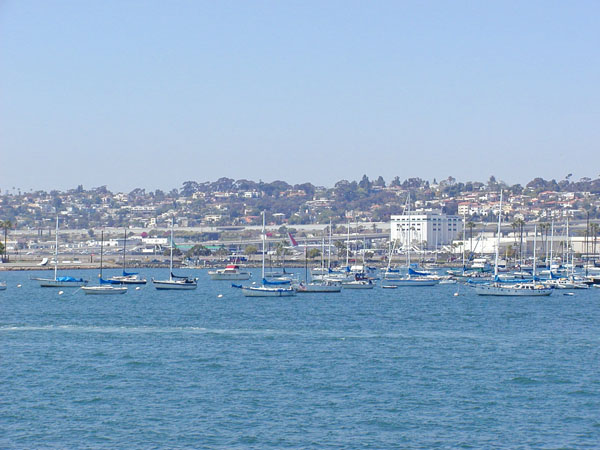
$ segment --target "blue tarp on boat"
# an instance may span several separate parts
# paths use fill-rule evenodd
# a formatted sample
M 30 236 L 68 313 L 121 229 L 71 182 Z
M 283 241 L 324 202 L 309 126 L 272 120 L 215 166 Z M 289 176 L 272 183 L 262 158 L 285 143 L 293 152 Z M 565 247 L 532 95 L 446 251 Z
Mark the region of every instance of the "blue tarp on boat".
M 278 280 L 270 281 L 263 278 L 262 282 L 264 286 L 265 285 L 287 285 L 291 283 L 291 280 Z
M 58 277 L 57 276 L 56 281 L 63 282 L 82 282 L 85 281 L 81 278 L 78 279 L 73 277 L 67 276 L 61 276 L 63 277 Z
M 408 272 L 409 275 L 426 276 L 432 274 L 425 272 L 419 272 L 409 267 Z

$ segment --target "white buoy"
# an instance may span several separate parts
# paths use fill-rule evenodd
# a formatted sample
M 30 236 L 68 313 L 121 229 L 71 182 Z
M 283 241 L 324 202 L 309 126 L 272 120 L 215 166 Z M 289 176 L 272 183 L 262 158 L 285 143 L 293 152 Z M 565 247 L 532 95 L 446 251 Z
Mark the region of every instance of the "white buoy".
M 63 292 L 62 290 L 58 292 L 58 295 L 63 295 L 64 291 Z
M 454 294 L 455 297 L 459 296 L 459 294 L 460 293 L 456 292 Z
M 223 296 L 223 294 L 219 294 L 218 293 L 217 298 L 222 298 Z
M 23 286 L 21 284 L 17 284 L 17 288 L 21 288 Z
M 134 289 L 136 290 L 140 290 L 141 288 L 139 286 Z

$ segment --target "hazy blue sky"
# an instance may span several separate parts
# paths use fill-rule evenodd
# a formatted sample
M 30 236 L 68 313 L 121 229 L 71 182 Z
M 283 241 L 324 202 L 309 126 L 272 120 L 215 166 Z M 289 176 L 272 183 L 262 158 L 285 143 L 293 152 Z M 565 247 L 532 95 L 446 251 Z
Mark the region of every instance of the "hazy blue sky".
M 222 176 L 269 181 L 281 179 L 294 183 L 309 181 L 329 186 L 341 179 L 358 179 L 362 176 L 445 178 L 451 175 L 460 180 L 487 180 L 491 174 L 510 183 L 525 182 L 536 176 L 561 179 L 571 171 L 575 178 L 600 174 L 600 2 L 596 1 L 306 1 L 54 1 L 0 0 L 0 187 L 28 190 L 107 185 L 114 190 L 173 188 L 188 180 L 214 180 Z

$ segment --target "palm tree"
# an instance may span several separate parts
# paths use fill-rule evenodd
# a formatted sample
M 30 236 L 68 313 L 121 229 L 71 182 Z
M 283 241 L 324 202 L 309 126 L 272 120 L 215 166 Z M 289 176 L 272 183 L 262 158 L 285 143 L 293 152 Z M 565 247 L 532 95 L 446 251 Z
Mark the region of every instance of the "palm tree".
M 591 234 L 593 237 L 593 255 L 597 254 L 596 253 L 596 246 L 598 233 L 600 230 L 600 224 L 596 223 L 591 223 L 590 226 L 590 230 Z
M 474 229 L 476 225 L 473 222 L 469 221 L 466 225 L 466 226 L 469 230 L 470 248 L 470 258 L 473 252 L 472 237 L 473 239 L 473 229 Z
M 511 224 L 513 228 L 513 230 L 518 229 L 519 231 L 519 259 L 520 263 L 522 263 L 523 251 L 522 249 L 523 245 L 523 231 L 525 223 L 522 219 L 518 218 Z
M 540 224 L 540 233 L 542 240 L 542 253 L 544 261 L 545 261 L 545 256 L 547 247 L 548 239 L 548 231 L 550 227 L 550 223 L 544 222 Z
M 3 220 L 5 221 L 0 221 L 0 228 L 4 229 L 4 254 L 2 260 L 4 262 L 8 262 L 7 255 L 7 234 L 9 229 L 12 229 L 12 222 L 9 220 Z
M 288 241 L 284 239 L 276 244 L 276 254 L 279 258 L 281 264 L 281 257 L 283 257 L 283 260 L 285 264 L 285 257 L 290 254 L 290 253 L 287 247 L 289 246 L 289 245 Z

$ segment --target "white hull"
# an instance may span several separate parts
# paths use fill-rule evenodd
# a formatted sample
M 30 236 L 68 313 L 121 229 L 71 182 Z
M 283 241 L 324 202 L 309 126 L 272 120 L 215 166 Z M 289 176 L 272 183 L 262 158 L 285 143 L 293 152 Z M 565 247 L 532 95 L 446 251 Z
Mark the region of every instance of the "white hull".
M 318 293 L 337 292 L 341 292 L 342 286 L 339 284 L 328 284 L 312 283 L 307 284 L 301 284 L 296 287 L 296 291 L 300 293 Z
M 513 286 L 487 285 L 475 285 L 473 288 L 478 295 L 497 296 L 547 296 L 551 295 L 553 291 L 551 288 L 541 287 L 523 287 Z
M 108 279 L 110 281 L 114 281 L 119 283 L 123 285 L 144 285 L 147 283 L 146 279 L 142 279 L 136 276 L 115 276 Z
M 343 288 L 346 289 L 373 289 L 375 286 L 375 284 L 371 282 L 365 281 L 352 281 L 348 282 L 342 283 Z
M 240 287 L 245 297 L 281 297 L 296 296 L 296 291 L 292 288 L 281 288 L 259 287 Z
M 430 286 L 434 286 L 440 283 L 440 279 L 424 279 L 408 278 L 403 279 L 385 280 L 388 284 L 394 285 L 400 287 L 417 287 Z
M 229 273 L 225 273 L 217 271 L 209 271 L 208 274 L 212 280 L 247 280 L 251 278 L 251 273 L 247 272 Z
M 157 290 L 193 290 L 197 288 L 197 281 L 190 282 L 175 280 L 156 280 L 152 279 L 152 283 Z
M 82 287 L 87 285 L 88 281 L 60 281 L 52 279 L 47 279 L 35 278 L 33 279 L 40 282 L 40 287 L 69 288 L 77 288 Z
M 549 287 L 553 287 L 557 289 L 588 289 L 589 287 L 588 285 L 582 282 L 573 281 L 569 280 L 548 280 L 543 284 Z
M 0 282 L 0 291 L 8 289 L 7 288 L 6 282 Z
M 86 295 L 113 295 L 124 294 L 128 291 L 126 287 L 106 286 L 87 286 L 81 288 Z

